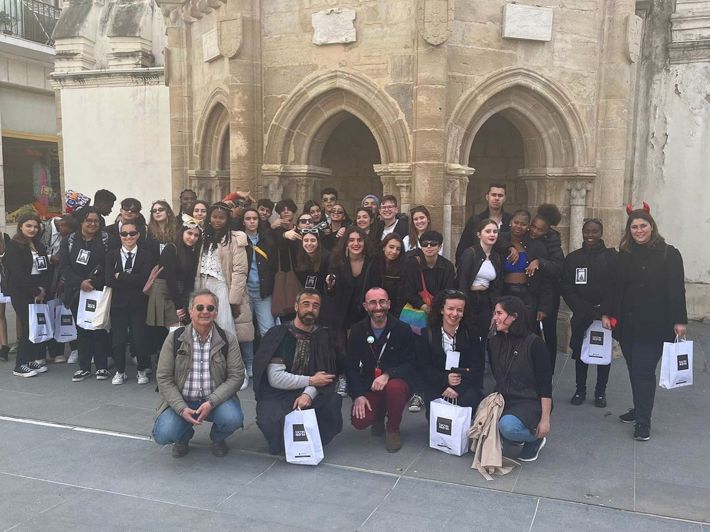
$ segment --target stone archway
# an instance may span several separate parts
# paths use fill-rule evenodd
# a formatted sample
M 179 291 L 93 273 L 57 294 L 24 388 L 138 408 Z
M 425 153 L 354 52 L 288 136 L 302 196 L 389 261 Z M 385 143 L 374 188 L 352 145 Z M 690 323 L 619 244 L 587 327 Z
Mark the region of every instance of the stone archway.
M 343 122 L 353 117 L 366 126 L 376 143 L 379 152 L 380 164 L 375 164 L 375 170 L 382 180 L 383 193 L 400 196 L 400 203 L 407 204 L 411 188 L 410 134 L 403 114 L 394 100 L 362 74 L 353 71 L 338 70 L 326 73 L 315 73 L 300 83 L 278 110 L 267 132 L 262 170 L 262 186 L 269 197 L 281 197 L 285 189 L 293 191 L 297 204 L 313 197 L 324 181 L 332 176 L 331 168 L 322 167 L 324 150 L 332 135 Z
M 230 114 L 228 110 L 226 95 L 221 91 L 216 91 L 205 105 L 205 110 L 196 128 L 196 141 L 194 153 L 194 159 L 197 163 L 197 168 L 188 172 L 190 180 L 190 188 L 196 191 L 199 198 L 210 202 L 219 201 L 230 189 Z
M 579 196 L 568 192 L 581 189 L 587 190 L 596 173 L 593 157 L 593 143 L 574 104 L 561 87 L 540 75 L 527 69 L 514 68 L 497 73 L 466 94 L 455 108 L 448 126 L 447 163 L 447 191 L 445 202 L 451 214 L 451 238 L 454 246 L 465 222 L 465 208 L 469 178 L 476 170 L 469 165 L 477 135 L 485 132 L 490 123 L 502 120 L 513 128 L 522 144 L 523 165 L 517 171 L 517 177 L 523 181 L 527 190 L 527 208 L 533 208 L 544 202 L 552 202 L 559 205 L 565 216 L 565 222 L 582 221 L 585 202 L 580 205 Z

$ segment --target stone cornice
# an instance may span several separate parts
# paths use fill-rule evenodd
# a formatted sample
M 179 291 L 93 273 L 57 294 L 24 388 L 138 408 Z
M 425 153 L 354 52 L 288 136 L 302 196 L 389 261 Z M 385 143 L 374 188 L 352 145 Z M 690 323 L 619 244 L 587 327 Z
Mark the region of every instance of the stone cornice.
M 227 0 L 155 0 L 161 9 L 166 25 L 179 25 L 181 21 L 189 24 L 201 18 L 222 6 Z
M 669 46 L 669 55 L 672 63 L 710 62 L 710 1 L 702 0 L 677 0 L 675 13 L 671 17 L 671 42 Z
M 71 72 L 53 72 L 50 76 L 54 89 L 82 88 L 92 87 L 164 85 L 165 80 L 163 67 L 150 67 L 152 68 L 97 70 L 86 70 Z

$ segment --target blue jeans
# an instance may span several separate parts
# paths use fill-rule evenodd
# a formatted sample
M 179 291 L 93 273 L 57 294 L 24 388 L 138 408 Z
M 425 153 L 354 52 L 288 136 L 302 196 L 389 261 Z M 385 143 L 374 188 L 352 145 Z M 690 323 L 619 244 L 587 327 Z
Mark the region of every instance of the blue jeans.
M 255 315 L 260 335 L 263 337 L 270 328 L 274 327 L 275 323 L 271 308 L 272 303 L 271 296 L 261 299 L 259 287 L 255 288 L 248 287 L 248 292 L 250 300 L 250 306 L 253 314 Z
M 213 442 L 223 441 L 237 430 L 243 426 L 243 415 L 238 398 L 228 400 L 214 408 L 206 420 L 212 423 L 210 438 Z M 179 442 L 186 443 L 194 436 L 194 428 L 172 409 L 168 408 L 159 415 L 155 422 L 152 435 L 155 442 L 161 445 Z M 200 406 L 201 401 L 187 401 L 188 407 L 194 410 Z
M 239 342 L 239 346 L 244 364 L 248 372 L 250 368 L 252 368 L 254 356 L 254 342 L 253 341 L 249 342 Z
M 520 419 L 513 415 L 508 414 L 501 416 L 498 426 L 501 436 L 507 440 L 518 443 L 521 442 L 534 442 L 539 438 L 528 428 L 523 423 Z

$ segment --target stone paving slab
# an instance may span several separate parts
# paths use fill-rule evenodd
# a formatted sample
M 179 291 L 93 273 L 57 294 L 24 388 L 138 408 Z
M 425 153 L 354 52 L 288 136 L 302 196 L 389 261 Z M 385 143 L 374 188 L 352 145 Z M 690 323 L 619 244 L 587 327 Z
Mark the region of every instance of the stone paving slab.
M 23 425 L 14 439 L 5 437 L 7 423 L 2 421 L 5 453 L 0 456 L 0 470 L 15 475 L 40 476 L 48 482 L 90 483 L 99 490 L 119 490 L 124 497 L 139 497 L 158 486 L 161 503 L 188 506 L 197 502 L 201 508 L 226 514 L 236 510 L 241 504 L 214 495 L 249 482 L 274 488 L 308 486 L 307 477 L 326 488 L 324 500 L 339 500 L 353 493 L 339 491 L 337 478 L 358 473 L 385 478 L 393 493 L 412 483 L 444 485 L 500 497 L 507 495 L 581 503 L 580 509 L 605 507 L 710 523 L 710 463 L 705 457 L 710 427 L 706 413 L 710 408 L 710 325 L 691 324 L 689 336 L 695 340 L 695 386 L 674 390 L 657 390 L 652 441 L 636 443 L 631 437 L 633 427 L 619 423 L 616 417 L 629 407 L 631 400 L 625 365 L 620 359 L 613 362 L 608 392 L 608 409 L 597 409 L 589 402 L 576 408 L 568 402 L 574 390 L 574 363 L 561 353 L 558 357 L 551 436 L 537 463 L 525 464 L 509 475 L 489 482 L 470 468 L 472 456 L 454 457 L 427 448 L 428 429 L 423 414 L 405 414 L 402 430 L 404 446 L 398 454 L 386 453 L 382 439 L 372 437 L 368 431 L 356 431 L 347 423 L 351 401 L 344 400 L 345 429 L 326 449 L 325 463 L 312 471 L 334 468 L 339 474 L 309 473 L 268 456 L 265 443 L 254 421 L 255 403 L 250 389 L 240 393 L 246 427 L 230 439 L 230 446 L 237 451 L 224 460 L 225 468 L 214 468 L 208 448 L 208 427 L 200 427 L 194 440 L 197 450 L 180 461 L 172 461 L 169 450 L 144 441 L 110 438 L 96 449 L 94 436 L 58 429 Z M 0 415 L 48 421 L 149 436 L 158 398 L 153 385 L 139 387 L 134 379 L 119 387 L 93 379 L 73 384 L 70 379 L 77 366 L 57 365 L 34 379 L 12 377 L 10 362 L 0 366 Z M 349 528 L 350 524 L 373 511 L 385 522 L 392 516 L 370 505 L 373 501 L 366 500 L 343 520 L 334 519 L 332 528 Z M 270 511 L 266 520 L 249 522 L 255 527 L 267 521 L 277 527 L 290 524 Z M 291 523 L 306 529 L 320 528 L 310 515 Z M 200 485 L 207 471 L 215 480 L 216 488 Z M 26 462 L 16 460 L 28 446 L 34 459 Z M 418 499 L 410 499 L 408 515 L 418 508 Z M 588 388 L 592 389 L 596 372 L 590 370 Z M 129 367 L 129 374 L 133 379 L 136 369 Z M 12 509 L 21 513 L 22 504 Z M 370 520 L 363 527 L 373 529 Z

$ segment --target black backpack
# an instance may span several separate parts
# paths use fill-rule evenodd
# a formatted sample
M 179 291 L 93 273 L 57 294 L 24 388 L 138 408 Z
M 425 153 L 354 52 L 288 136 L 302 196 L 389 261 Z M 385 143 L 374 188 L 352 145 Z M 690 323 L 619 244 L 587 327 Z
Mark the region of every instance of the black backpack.
M 222 354 L 226 360 L 228 353 L 229 349 L 229 345 L 227 339 L 225 331 L 215 323 L 215 327 L 218 333 L 223 341 L 223 345 L 221 349 Z M 177 356 L 177 354 L 179 347 L 178 337 L 184 332 L 185 328 L 184 326 L 177 328 L 173 333 L 173 357 Z

